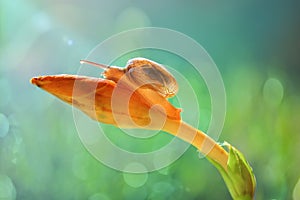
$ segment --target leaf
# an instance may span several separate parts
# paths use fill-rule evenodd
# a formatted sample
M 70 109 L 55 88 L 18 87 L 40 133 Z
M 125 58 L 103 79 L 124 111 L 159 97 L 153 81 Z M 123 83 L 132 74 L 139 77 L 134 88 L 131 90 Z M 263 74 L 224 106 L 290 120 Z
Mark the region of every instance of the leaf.
M 241 152 L 239 151 L 231 145 L 225 141 L 224 145 L 229 149 L 229 157 L 227 165 L 227 169 L 225 169 L 218 163 L 213 160 L 208 158 L 208 159 L 219 171 L 222 176 L 233 199 L 242 200 L 250 200 L 254 198 L 254 196 L 256 185 L 256 180 L 252 169 Z

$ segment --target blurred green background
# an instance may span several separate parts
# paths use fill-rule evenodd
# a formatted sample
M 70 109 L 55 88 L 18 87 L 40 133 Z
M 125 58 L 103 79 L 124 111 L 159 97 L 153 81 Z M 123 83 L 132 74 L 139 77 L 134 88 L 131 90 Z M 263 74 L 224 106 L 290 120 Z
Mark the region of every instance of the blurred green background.
M 192 147 L 178 160 L 166 168 L 158 171 L 140 175 L 132 175 L 113 170 L 100 163 L 89 154 L 80 141 L 74 124 L 71 107 L 35 87 L 29 83 L 31 77 L 39 75 L 67 73 L 76 74 L 79 67 L 79 60 L 86 57 L 92 48 L 105 39 L 118 32 L 138 27 L 153 26 L 169 28 L 179 31 L 193 38 L 205 48 L 218 66 L 224 80 L 227 96 L 227 115 L 220 141 L 226 140 L 242 151 L 252 166 L 257 179 L 256 199 L 300 199 L 299 165 L 300 135 L 300 93 L 299 89 L 300 33 L 300 2 L 291 0 L 287 1 L 173 1 L 140 1 L 130 0 L 118 1 L 114 0 L 108 1 L 96 0 L 76 1 L 0 0 L 0 192 L 0 199 L 85 199 L 94 200 L 125 199 L 231 199 L 223 181 L 215 168 L 204 159 L 199 159 L 196 150 Z M 166 134 L 154 138 L 163 142 L 173 137 Z M 202 123 L 199 127 L 205 130 L 205 125 L 209 120 L 208 113 Z M 191 78 L 191 82 L 197 89 L 199 82 Z M 204 101 L 203 106 L 209 110 L 209 101 Z M 145 149 L 151 149 L 151 143 L 147 143 Z M 210 99 L 207 93 L 202 99 Z

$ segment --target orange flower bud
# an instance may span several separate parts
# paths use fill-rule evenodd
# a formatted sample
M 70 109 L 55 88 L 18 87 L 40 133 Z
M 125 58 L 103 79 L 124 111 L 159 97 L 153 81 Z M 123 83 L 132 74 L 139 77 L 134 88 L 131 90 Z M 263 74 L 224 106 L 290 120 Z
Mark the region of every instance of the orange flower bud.
M 129 85 L 118 82 L 118 84 L 113 81 L 105 79 L 73 75 L 51 75 L 49 76 L 43 76 L 32 78 L 31 83 L 52 94 L 62 100 L 76 107 L 85 113 L 93 119 L 103 123 L 112 124 L 122 128 L 136 128 L 139 126 L 146 126 L 152 124 L 148 129 L 162 129 L 160 125 L 159 121 L 168 119 L 175 120 L 180 120 L 180 111 L 182 110 L 176 108 L 163 97 L 153 90 L 145 88 L 139 88 L 135 90 Z M 153 119 L 161 119 L 159 120 L 154 120 L 158 122 L 153 124 Z M 132 120 L 135 123 L 127 123 Z M 130 102 L 125 102 L 127 98 Z M 116 92 L 117 96 L 112 94 Z

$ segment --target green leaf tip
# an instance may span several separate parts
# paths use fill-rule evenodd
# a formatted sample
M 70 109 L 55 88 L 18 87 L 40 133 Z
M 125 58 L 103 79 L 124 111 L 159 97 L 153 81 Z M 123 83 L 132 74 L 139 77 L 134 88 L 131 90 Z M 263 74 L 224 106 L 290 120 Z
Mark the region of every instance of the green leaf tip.
M 236 200 L 249 200 L 254 199 L 255 190 L 256 186 L 256 180 L 253 171 L 251 167 L 241 152 L 228 143 L 224 142 L 223 146 L 227 147 L 229 151 L 229 156 L 227 165 L 227 169 L 225 169 L 218 163 L 212 159 L 208 159 L 218 170 L 222 176 L 233 199 Z

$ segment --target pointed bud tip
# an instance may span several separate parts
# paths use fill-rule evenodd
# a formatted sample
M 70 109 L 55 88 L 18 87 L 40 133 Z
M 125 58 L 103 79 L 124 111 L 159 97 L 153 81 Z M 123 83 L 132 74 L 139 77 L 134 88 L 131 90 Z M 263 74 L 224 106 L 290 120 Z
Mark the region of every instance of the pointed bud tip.
M 40 80 L 39 82 L 40 78 L 38 77 L 34 77 L 30 79 L 30 83 L 39 87 L 42 86 L 40 84 Z

